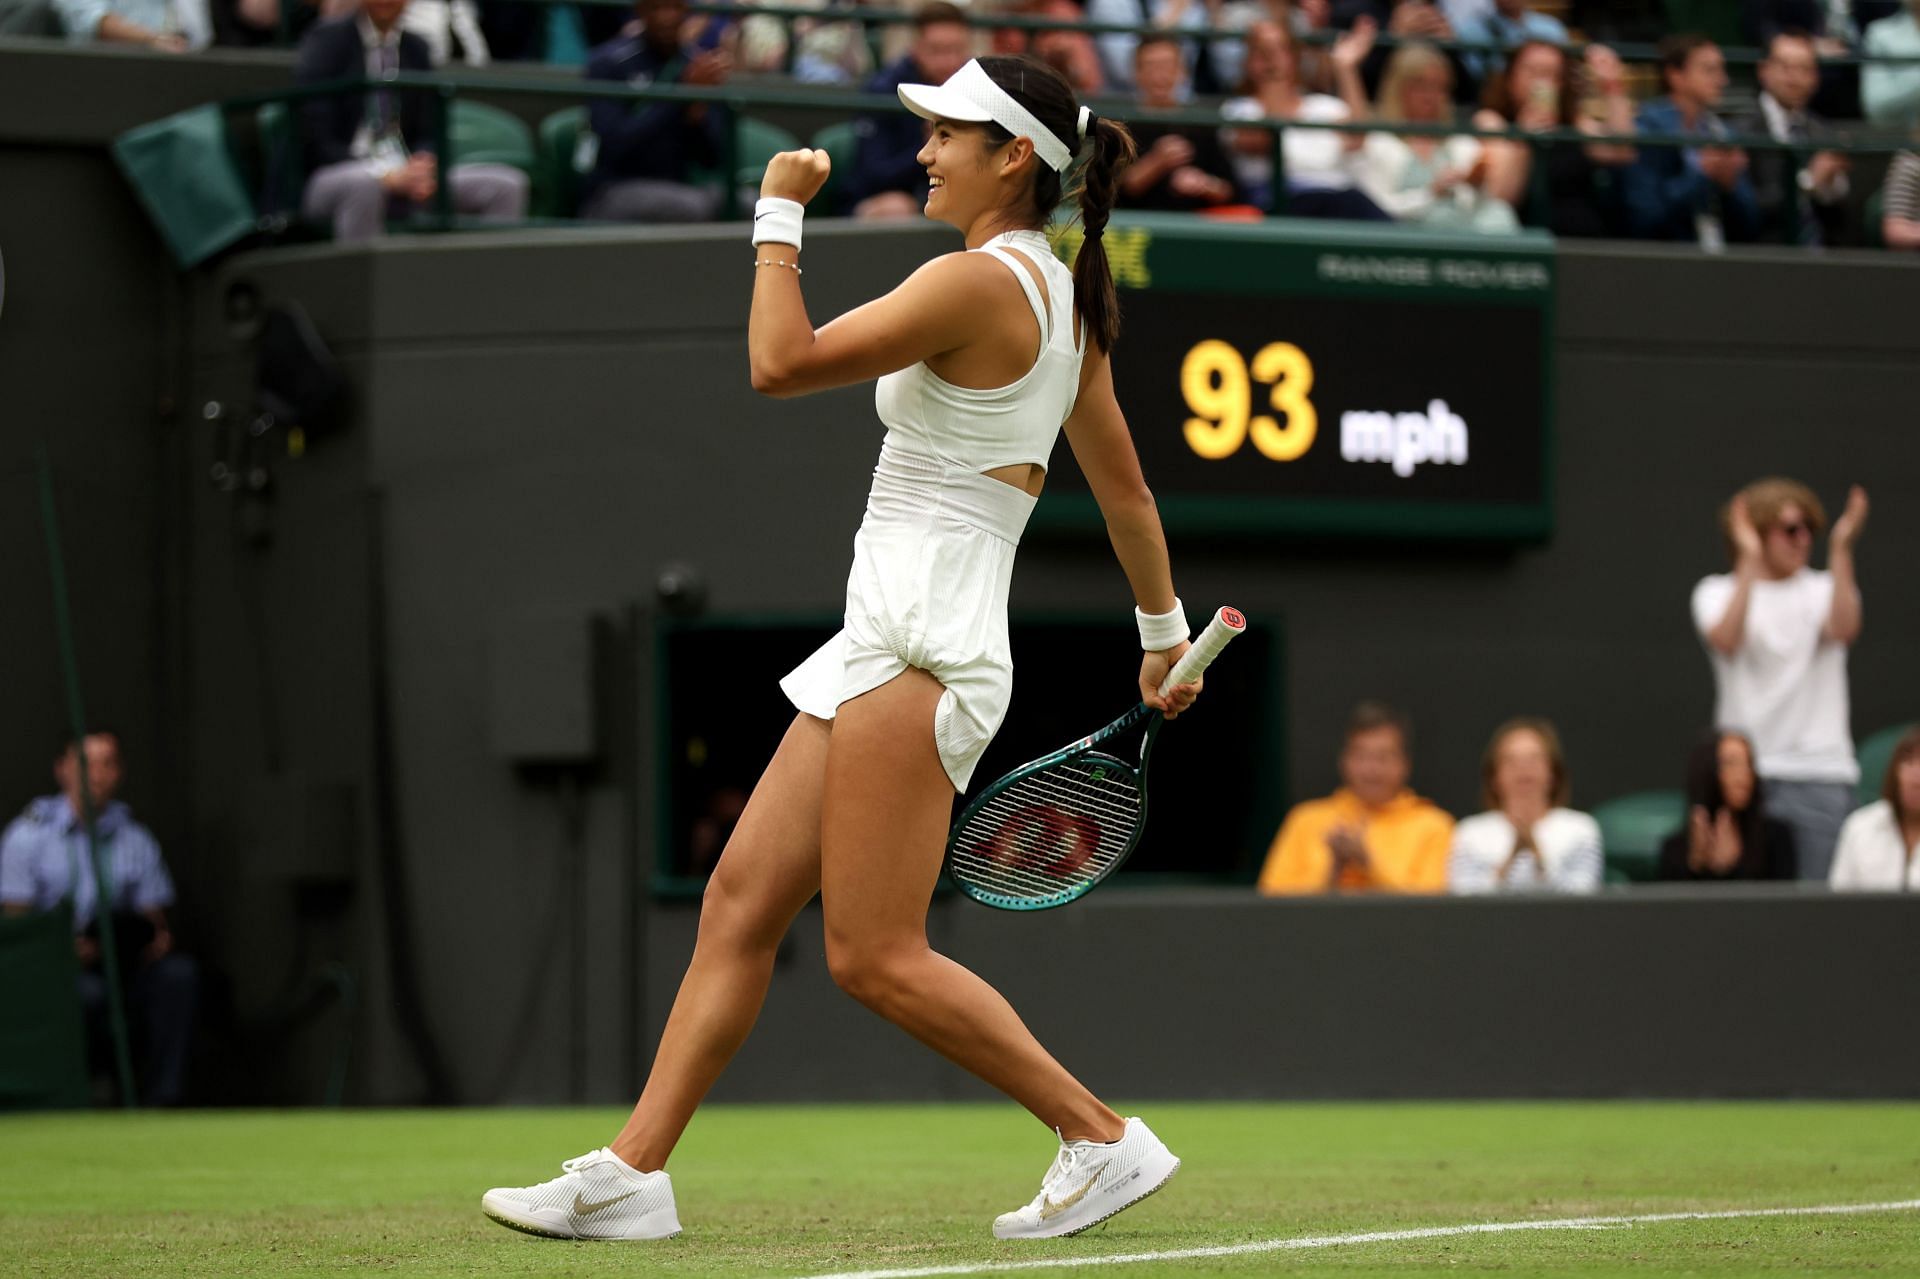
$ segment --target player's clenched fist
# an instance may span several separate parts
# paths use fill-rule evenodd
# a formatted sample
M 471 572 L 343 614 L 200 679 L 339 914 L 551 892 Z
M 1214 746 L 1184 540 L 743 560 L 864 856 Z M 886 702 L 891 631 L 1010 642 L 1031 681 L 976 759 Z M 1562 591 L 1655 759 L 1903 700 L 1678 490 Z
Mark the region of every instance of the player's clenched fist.
M 830 157 L 824 149 L 803 148 L 798 150 L 778 153 L 769 162 L 762 184 L 760 193 L 763 198 L 783 198 L 806 204 L 821 190 L 830 173 Z

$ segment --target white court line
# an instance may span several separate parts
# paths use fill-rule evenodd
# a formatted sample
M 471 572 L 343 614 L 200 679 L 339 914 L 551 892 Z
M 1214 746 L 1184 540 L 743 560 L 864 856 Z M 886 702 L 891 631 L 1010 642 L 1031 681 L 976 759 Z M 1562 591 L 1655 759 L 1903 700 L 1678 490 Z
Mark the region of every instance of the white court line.
M 811 1276 L 807 1279 L 921 1279 L 932 1276 L 965 1275 L 1044 1269 L 1198 1259 L 1366 1244 L 1528 1231 L 1600 1229 L 1677 1221 L 1697 1221 L 1799 1216 L 1832 1216 L 1920 1210 L 1920 1198 L 1875 1203 L 1766 1208 L 1483 1223 L 1337 1235 L 1294 1237 L 1228 1245 L 1126 1254 L 858 1271 Z

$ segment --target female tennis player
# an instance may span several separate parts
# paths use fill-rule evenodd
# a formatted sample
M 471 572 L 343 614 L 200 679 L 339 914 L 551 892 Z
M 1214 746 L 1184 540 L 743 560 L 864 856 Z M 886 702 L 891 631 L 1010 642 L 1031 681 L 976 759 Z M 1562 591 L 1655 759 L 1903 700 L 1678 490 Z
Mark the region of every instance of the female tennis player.
M 1109 358 L 1119 321 L 1103 240 L 1119 172 L 1135 155 L 1127 129 L 1077 106 L 1068 82 L 1036 59 L 999 57 L 971 61 L 942 85 L 901 85 L 900 98 L 932 125 L 919 159 L 931 179 L 926 215 L 963 231 L 967 249 L 929 261 L 896 289 L 815 331 L 801 288 L 802 211 L 829 174 L 825 151 L 783 152 L 768 165 L 756 214 L 749 352 L 755 389 L 780 398 L 876 379 L 877 412 L 887 429 L 849 576 L 844 629 L 781 682 L 798 712 L 755 790 L 707 886 L 696 945 L 636 1109 L 609 1146 L 564 1163 L 562 1176 L 530 1188 L 489 1190 L 482 1211 L 503 1225 L 561 1239 L 669 1238 L 681 1229 L 665 1163 L 701 1100 L 750 1032 L 769 986 L 777 946 L 802 906 L 820 894 L 831 975 L 851 996 L 1022 1104 L 1061 1139 L 1037 1197 L 993 1224 L 1000 1239 L 1073 1235 L 1158 1190 L 1180 1162 L 1139 1118 L 1121 1118 L 1052 1058 L 993 987 L 930 947 L 924 926 L 955 801 L 1006 712 L 1012 683 L 1006 612 L 1013 557 L 1062 426 L 1099 503 L 1133 594 L 1143 649 L 1138 696 L 1171 718 L 1194 703 L 1200 681 L 1157 692 L 1189 640 L 1157 514 L 1114 394 Z M 1071 272 L 1055 258 L 1041 229 L 1061 200 L 1063 179 L 1079 150 L 1087 150 L 1078 199 L 1086 238 Z

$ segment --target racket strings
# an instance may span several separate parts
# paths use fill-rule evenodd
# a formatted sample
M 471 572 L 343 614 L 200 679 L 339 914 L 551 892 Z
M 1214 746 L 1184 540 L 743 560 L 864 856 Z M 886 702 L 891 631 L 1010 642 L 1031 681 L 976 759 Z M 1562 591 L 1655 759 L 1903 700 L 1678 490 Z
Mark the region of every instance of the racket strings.
M 1143 818 L 1143 801 L 1132 772 L 1095 759 L 1071 758 L 1017 780 L 981 805 L 954 835 L 949 862 L 952 875 L 973 890 L 1016 903 L 1042 903 L 1068 898 L 1106 876 L 1129 852 Z

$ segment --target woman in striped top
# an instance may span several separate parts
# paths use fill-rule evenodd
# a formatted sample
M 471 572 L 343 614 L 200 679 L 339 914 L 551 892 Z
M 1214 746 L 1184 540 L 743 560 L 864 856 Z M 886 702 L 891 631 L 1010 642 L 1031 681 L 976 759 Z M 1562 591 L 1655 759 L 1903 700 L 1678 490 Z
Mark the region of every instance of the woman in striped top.
M 1909 150 L 1896 155 L 1889 168 L 1883 192 L 1882 238 L 1887 247 L 1899 249 L 1920 249 L 1920 151 Z

